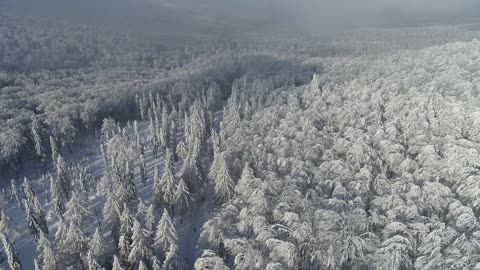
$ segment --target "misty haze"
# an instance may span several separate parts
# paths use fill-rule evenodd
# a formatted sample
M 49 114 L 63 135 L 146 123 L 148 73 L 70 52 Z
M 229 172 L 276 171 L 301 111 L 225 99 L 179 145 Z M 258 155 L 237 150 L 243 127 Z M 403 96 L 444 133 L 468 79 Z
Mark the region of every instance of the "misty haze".
M 480 268 L 480 0 L 0 0 L 0 269 L 25 270 L 475 270 Z

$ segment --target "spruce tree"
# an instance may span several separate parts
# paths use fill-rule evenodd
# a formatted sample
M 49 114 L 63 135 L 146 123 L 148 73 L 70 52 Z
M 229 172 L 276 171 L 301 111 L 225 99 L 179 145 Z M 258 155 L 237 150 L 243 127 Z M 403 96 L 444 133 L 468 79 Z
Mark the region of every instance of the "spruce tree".
M 48 239 L 45 234 L 41 233 L 38 241 L 37 244 L 38 257 L 44 269 L 53 269 L 51 270 L 57 269 L 58 265 L 57 255 L 56 255 L 51 243 Z
M 114 255 L 113 266 L 112 265 L 112 270 L 124 270 L 124 267 L 123 269 L 116 255 Z
M 147 240 L 139 222 L 135 220 L 133 225 L 132 234 L 132 240 L 131 249 L 128 258 L 128 262 L 133 265 L 143 262 L 147 262 L 151 255 L 151 251 L 148 246 Z
M 41 130 L 39 121 L 38 121 L 37 117 L 33 116 L 32 118 L 31 131 L 34 144 L 35 150 L 36 155 L 43 161 L 46 156 L 41 134 Z
M 106 202 L 102 211 L 103 217 L 104 222 L 110 226 L 111 228 L 111 232 L 114 243 L 117 243 L 119 239 L 120 231 L 119 233 L 120 225 L 120 207 L 116 198 L 115 194 L 110 190 L 108 190 L 106 196 Z
M 152 270 L 161 270 L 162 268 L 161 269 L 161 264 L 157 257 L 154 254 L 151 258 L 152 266 Z
M 104 255 L 106 254 L 107 250 L 105 243 L 105 240 L 100 232 L 100 231 L 99 227 L 97 227 L 94 234 L 88 244 L 89 250 L 97 260 L 102 260 Z
M 87 219 L 91 216 L 91 211 L 90 213 L 89 207 L 86 202 L 80 194 L 74 192 L 71 197 L 70 201 L 66 204 L 66 210 L 63 215 L 67 223 L 72 223 L 76 225 L 81 228 L 84 224 Z
M 156 235 L 154 241 L 155 246 L 160 248 L 164 251 L 171 250 L 177 250 L 177 244 L 178 240 L 175 228 L 168 213 L 167 209 L 165 208 L 156 230 Z
M 140 158 L 140 168 L 139 166 L 140 174 L 140 178 L 144 186 L 148 185 L 147 184 L 148 177 L 147 176 L 147 172 L 145 160 L 143 153 L 142 155 L 141 153 Z
M 64 196 L 68 199 L 70 199 L 71 187 L 71 185 L 67 169 L 67 167 L 62 156 L 58 154 L 57 162 L 55 163 L 56 165 L 57 178 Z
M 3 210 L 1 210 L 0 213 L 1 220 L 0 221 L 0 233 L 1 233 L 5 234 L 8 238 L 13 240 L 14 241 L 19 235 L 19 234 L 16 229 L 11 226 L 10 218 L 5 214 Z
M 145 222 L 145 229 L 149 231 L 150 232 L 152 231 L 154 227 L 155 221 L 154 207 L 153 204 L 151 204 L 146 211 Z
M 54 211 L 57 215 L 61 215 L 64 213 L 65 209 L 64 199 L 63 198 L 60 186 L 58 182 L 53 175 L 49 175 L 50 181 L 50 195 L 53 206 Z
M 17 203 L 21 209 L 24 209 L 24 204 L 22 202 L 22 198 L 21 198 L 19 193 L 19 189 L 16 183 L 15 179 L 11 179 L 11 191 L 12 195 Z
M 162 188 L 161 190 L 162 192 L 163 202 L 170 207 L 174 205 L 173 204 L 175 200 L 175 193 L 176 189 L 175 182 L 175 177 L 173 173 L 173 163 L 170 151 L 167 148 L 164 160 L 164 171 L 160 180 Z
M 87 262 L 88 270 L 105 270 L 105 269 L 101 267 L 101 266 L 97 260 L 94 254 L 90 251 L 88 251 L 87 254 Z
M 184 212 L 189 208 L 189 204 L 192 198 L 191 194 L 188 189 L 187 185 L 186 185 L 184 180 L 181 178 L 178 185 L 175 193 L 174 198 L 175 205 L 179 211 Z
M 51 154 L 53 168 L 54 166 L 54 169 L 57 165 L 57 159 L 59 155 L 59 150 L 58 152 L 57 144 L 53 136 L 50 136 L 49 141 L 50 139 Z
M 214 188 L 216 196 L 219 201 L 224 202 L 228 201 L 233 195 L 235 186 L 233 180 L 230 175 L 228 171 L 227 165 L 223 153 L 219 157 L 219 161 L 216 168 L 211 168 L 211 171 L 216 171 L 214 181 Z
M 21 263 L 18 253 L 13 243 L 11 243 L 7 236 L 5 234 L 1 233 L 0 234 L 0 235 L 4 249 L 5 252 L 7 256 L 7 260 L 11 270 L 21 270 L 23 269 Z

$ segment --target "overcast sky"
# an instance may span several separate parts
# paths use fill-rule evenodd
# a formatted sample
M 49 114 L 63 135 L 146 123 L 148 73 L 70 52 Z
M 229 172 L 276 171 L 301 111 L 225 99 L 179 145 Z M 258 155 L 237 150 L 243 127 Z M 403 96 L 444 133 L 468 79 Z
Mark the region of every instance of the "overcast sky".
M 65 19 L 70 19 L 76 22 L 87 23 L 112 24 L 122 27 L 131 26 L 147 29 L 167 29 L 174 25 L 176 28 L 205 27 L 209 24 L 213 27 L 250 26 L 257 24 L 263 24 L 271 26 L 293 26 L 310 30 L 336 28 L 340 27 L 414 25 L 422 23 L 441 23 L 460 22 L 476 20 L 479 16 L 480 6 L 480 0 L 0 0 L 0 6 L 11 5 L 17 6 L 16 11 L 42 16 Z

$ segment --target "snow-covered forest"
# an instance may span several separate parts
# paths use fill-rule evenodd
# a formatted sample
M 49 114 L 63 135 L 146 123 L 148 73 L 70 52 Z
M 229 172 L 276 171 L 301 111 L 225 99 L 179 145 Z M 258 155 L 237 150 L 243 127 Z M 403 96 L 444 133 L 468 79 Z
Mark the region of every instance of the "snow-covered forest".
M 252 31 L 238 32 L 228 38 L 198 35 L 166 42 L 165 37 L 21 15 L 0 11 L 0 269 L 25 270 L 121 270 L 224 270 L 228 269 L 251 270 L 397 270 L 480 269 L 480 32 L 476 24 L 433 25 L 412 27 L 368 28 L 324 32 Z

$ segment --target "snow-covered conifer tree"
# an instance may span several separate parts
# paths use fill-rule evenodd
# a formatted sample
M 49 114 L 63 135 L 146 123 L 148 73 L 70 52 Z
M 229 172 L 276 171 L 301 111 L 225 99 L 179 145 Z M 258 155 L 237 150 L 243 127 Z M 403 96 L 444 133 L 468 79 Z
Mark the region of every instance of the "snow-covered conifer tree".
M 58 268 L 58 259 L 56 254 L 53 248 L 51 243 L 45 234 L 41 233 L 40 234 L 39 239 L 37 243 L 37 245 L 38 257 L 44 269 L 51 269 L 53 270 Z
M 80 194 L 74 192 L 71 197 L 70 201 L 66 204 L 66 210 L 63 215 L 67 223 L 73 223 L 81 228 L 86 220 L 90 217 L 91 213 L 88 206 L 83 198 Z
M 166 252 L 168 250 L 177 250 L 177 244 L 178 240 L 175 228 L 172 222 L 167 210 L 165 208 L 163 214 L 157 226 L 155 240 L 154 238 L 155 243 L 154 244 L 161 249 Z
M 4 250 L 7 256 L 7 260 L 11 270 L 23 270 L 22 265 L 17 251 L 14 245 L 10 241 L 5 234 L 1 233 L 0 234 Z
M 32 118 L 31 131 L 33 139 L 35 150 L 36 155 L 42 160 L 46 157 L 45 150 L 43 144 L 41 133 L 40 123 L 39 122 L 37 118 L 38 117 L 33 116 Z
M 62 215 L 65 210 L 64 197 L 62 196 L 62 192 L 59 184 L 55 177 L 52 175 L 49 176 L 50 182 L 50 194 L 51 200 L 53 204 L 53 208 L 56 214 L 61 215 Z
M 105 242 L 105 240 L 100 232 L 100 229 L 97 227 L 93 236 L 92 235 L 92 239 L 88 242 L 88 246 L 89 250 L 92 254 L 97 260 L 102 261 L 107 252 L 107 248 Z
M 219 201 L 224 202 L 229 200 L 233 196 L 234 192 L 234 188 L 235 188 L 233 180 L 230 175 L 227 166 L 224 156 L 224 153 L 221 153 L 219 157 L 218 163 L 215 165 L 219 166 L 215 168 L 211 168 L 211 171 L 214 171 L 215 178 L 213 179 L 214 183 L 214 189 L 217 197 Z
M 3 210 L 1 210 L 0 213 L 0 219 L 1 217 L 0 224 L 0 233 L 1 233 L 5 234 L 8 238 L 14 241 L 19 235 L 19 234 L 16 229 L 11 226 L 11 222 L 9 217 L 5 214 Z
M 145 187 L 148 179 L 147 174 L 147 172 L 146 165 L 144 156 L 142 153 L 140 156 L 140 164 L 139 168 L 140 172 L 140 177 L 142 182 Z
M 116 255 L 114 255 L 113 266 L 112 265 L 112 270 L 124 270 L 124 267 L 123 269 Z
M 150 232 L 152 231 L 154 227 L 155 221 L 154 207 L 153 204 L 150 204 L 146 211 L 145 220 L 145 229 Z
M 68 173 L 67 168 L 67 167 L 62 156 L 58 154 L 57 162 L 54 164 L 58 165 L 56 167 L 57 177 L 61 188 L 63 193 L 66 198 L 70 199 L 71 188 L 71 184 Z
M 179 211 L 184 212 L 189 209 L 189 204 L 192 198 L 187 186 L 186 187 L 185 181 L 181 178 L 178 184 L 176 189 L 174 199 L 175 197 L 175 205 Z
M 57 146 L 57 144 L 53 136 L 50 136 L 49 141 L 50 139 L 51 154 L 52 162 L 54 169 L 56 166 L 57 160 L 59 153 Z
M 140 223 L 135 220 L 133 225 L 132 234 L 132 239 L 131 248 L 130 252 L 128 256 L 128 262 L 133 265 L 138 265 L 143 262 L 147 262 L 151 255 L 151 250 L 149 249 L 148 242 L 144 234 L 144 230 L 141 227 Z
M 17 185 L 15 180 L 13 178 L 11 181 L 11 191 L 12 195 L 17 203 L 20 207 L 22 210 L 24 206 L 24 204 L 22 202 L 22 198 L 21 198 L 19 193 L 19 189 Z
M 120 207 L 114 193 L 110 190 L 109 190 L 106 195 L 106 202 L 102 211 L 103 217 L 104 222 L 110 226 L 111 227 L 112 237 L 114 241 L 114 243 L 117 243 L 119 238 L 120 231 Z
M 160 182 L 162 187 L 161 189 L 162 193 L 163 201 L 166 205 L 171 206 L 173 205 L 175 198 L 175 193 L 176 189 L 175 182 L 176 182 L 175 177 L 173 173 L 173 163 L 170 151 L 167 148 L 164 160 L 164 171 L 161 178 Z

